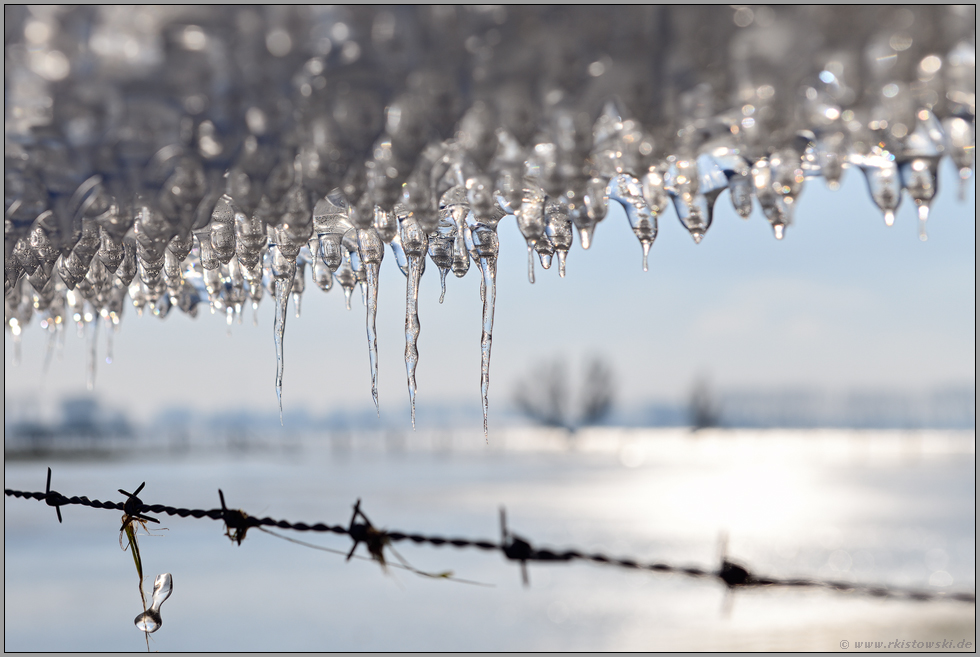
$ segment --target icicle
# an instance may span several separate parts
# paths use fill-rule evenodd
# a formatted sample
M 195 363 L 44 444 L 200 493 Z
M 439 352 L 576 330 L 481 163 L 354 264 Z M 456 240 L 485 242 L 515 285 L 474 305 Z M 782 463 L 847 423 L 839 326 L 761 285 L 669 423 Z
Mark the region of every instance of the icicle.
M 289 298 L 296 271 L 296 263 L 285 258 L 277 247 L 272 247 L 272 263 L 275 276 L 275 290 L 276 306 L 274 324 L 274 333 L 277 367 L 275 384 L 279 408 L 281 425 L 283 422 L 282 393 L 282 385 L 284 365 L 284 336 Z
M 19 367 L 21 364 L 22 353 L 21 352 L 21 334 L 22 330 L 18 318 L 10 318 L 8 321 L 8 326 L 10 329 L 13 337 L 14 347 L 14 363 L 15 367 Z
M 115 330 L 115 325 L 107 314 L 105 318 L 106 330 L 106 359 L 105 357 L 106 364 L 112 364 L 113 360 L 113 337 Z
M 439 300 L 439 304 L 443 304 L 446 292 L 446 279 L 449 269 L 445 268 L 440 268 L 441 288 L 441 292 Z
M 408 259 L 408 273 L 406 285 L 406 318 L 405 322 L 406 340 L 405 357 L 413 430 L 415 426 L 416 371 L 419 358 L 418 345 L 420 326 L 418 311 L 418 297 L 420 280 L 425 268 L 425 258 L 428 248 L 428 238 L 419 223 L 410 213 L 400 218 L 399 235 L 396 236 Z
M 89 323 L 92 325 L 90 340 L 90 351 L 88 365 L 87 390 L 93 391 L 95 386 L 97 363 L 97 342 L 99 322 L 96 319 Z
M 351 298 L 354 288 L 357 283 L 357 279 L 350 262 L 349 256 L 345 253 L 343 263 L 337 270 L 334 275 L 338 284 L 341 286 L 344 291 L 346 307 L 347 311 L 351 310 Z
M 411 255 L 409 259 L 409 275 L 407 283 L 406 318 L 406 363 L 413 430 L 415 426 L 416 368 L 419 360 L 418 341 L 420 330 L 420 323 L 418 313 L 418 294 L 421 275 L 424 268 L 424 255 Z
M 887 151 L 875 147 L 871 154 L 863 156 L 853 156 L 851 160 L 861 168 L 865 176 L 869 191 L 873 201 L 883 213 L 886 225 L 890 226 L 894 224 L 895 213 L 899 206 L 902 198 L 902 186 L 898 169 L 893 155 Z
M 642 246 L 642 265 L 644 271 L 648 271 L 648 257 L 650 249 L 658 233 L 658 227 L 657 216 L 652 212 L 643 195 L 643 189 L 639 180 L 626 174 L 618 176 L 611 181 L 609 187 L 609 198 L 615 200 L 621 204 L 625 211 L 632 229 Z
M 545 235 L 538 239 L 534 246 L 536 252 L 537 252 L 539 261 L 543 269 L 548 270 L 550 269 L 555 249 L 549 238 Z
M 736 174 L 730 178 L 729 183 L 730 196 L 733 206 L 740 217 L 747 220 L 751 214 L 752 208 L 752 185 L 751 178 L 746 175 Z
M 372 394 L 378 416 L 380 418 L 380 409 L 377 386 L 378 376 L 378 360 L 376 322 L 378 287 L 379 283 L 378 276 L 384 253 L 384 244 L 377 232 L 373 227 L 357 229 L 357 243 L 361 261 L 361 269 L 365 272 L 367 288 L 366 295 L 366 305 L 367 309 L 366 324 L 371 372 Z
M 678 217 L 682 224 L 689 232 L 696 243 L 700 243 L 713 220 L 713 204 L 721 189 L 709 191 L 702 188 L 697 160 L 689 157 L 679 157 L 670 167 L 664 176 L 664 188 L 670 195 Z
M 481 392 L 483 407 L 485 440 L 488 444 L 488 400 L 490 376 L 490 362 L 496 288 L 497 255 L 499 251 L 499 240 L 494 227 L 475 222 L 467 231 L 467 241 L 470 252 L 479 265 L 482 273 L 481 284 L 481 299 L 483 303 L 481 343 Z
M 42 372 L 42 377 L 46 377 L 47 372 L 48 372 L 58 337 L 59 330 L 61 325 L 56 323 L 54 330 L 50 331 L 47 342 L 44 362 Z M 15 360 L 15 365 L 19 365 L 19 361 Z M 16 336 L 14 340 L 19 342 Z
M 483 304 L 481 344 L 481 391 L 483 410 L 483 418 L 485 441 L 489 444 L 488 433 L 488 403 L 490 376 L 490 363 L 496 287 L 495 282 L 497 260 L 495 256 L 481 257 L 479 261 L 483 278 L 481 282 L 481 295 L 483 299 Z
M 528 277 L 531 284 L 535 283 L 533 258 L 535 246 L 538 240 L 543 238 L 545 234 L 545 195 L 542 189 L 532 184 L 528 184 L 524 191 L 524 198 L 520 209 L 516 215 L 518 226 L 528 245 Z
M 367 272 L 367 283 L 368 287 L 367 300 L 367 335 L 369 347 L 369 358 L 371 370 L 371 379 L 372 397 L 375 404 L 378 417 L 380 417 L 380 410 L 377 386 L 378 364 L 376 322 L 378 283 L 379 264 L 375 263 L 370 263 L 365 265 Z

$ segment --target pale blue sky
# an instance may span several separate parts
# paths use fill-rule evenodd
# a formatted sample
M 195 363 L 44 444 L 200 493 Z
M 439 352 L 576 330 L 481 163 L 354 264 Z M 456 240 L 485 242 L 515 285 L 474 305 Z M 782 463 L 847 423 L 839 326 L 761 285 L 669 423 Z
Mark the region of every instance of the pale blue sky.
M 810 387 L 835 392 L 870 388 L 913 392 L 975 381 L 975 182 L 971 178 L 967 201 L 958 201 L 956 171 L 945 161 L 926 243 L 917 240 L 913 204 L 905 198 L 895 225 L 888 229 L 870 200 L 860 171 L 847 171 L 841 191 L 829 192 L 821 179 L 807 181 L 786 239 L 778 243 L 758 207 L 746 222 L 733 212 L 726 192 L 718 200 L 715 221 L 702 244 L 696 246 L 669 209 L 660 219 L 660 233 L 650 253 L 650 271 L 641 271 L 641 249 L 618 206 L 598 228 L 592 250 L 583 252 L 577 240 L 569 256 L 567 278 L 537 267 L 537 284 L 527 283 L 525 245 L 511 217 L 500 228 L 501 249 L 491 375 L 491 411 L 509 407 L 514 383 L 534 363 L 562 353 L 579 363 L 586 354 L 601 354 L 612 360 L 623 404 L 657 398 L 684 399 L 696 377 L 706 374 L 720 389 Z M 251 312 L 228 333 L 223 316 L 210 316 L 205 306 L 195 321 L 175 311 L 165 321 L 128 309 L 115 342 L 115 363 L 99 365 L 96 392 L 114 405 L 127 405 L 138 418 L 174 404 L 221 411 L 246 406 L 253 412 L 276 412 L 271 302 L 267 296 L 259 310 L 259 327 L 251 326 Z M 283 398 L 286 409 L 304 407 L 316 416 L 339 408 L 360 409 L 371 404 L 364 310 L 356 291 L 352 311 L 346 312 L 339 286 L 325 295 L 308 282 L 300 320 L 291 315 L 287 325 Z M 439 306 L 439 273 L 431 263 L 421 285 L 418 402 L 420 409 L 435 402 L 479 403 L 481 305 L 476 267 L 462 280 L 449 276 L 445 305 Z M 17 397 L 42 391 L 52 397 L 85 390 L 87 346 L 70 327 L 62 362 L 54 361 L 46 377 L 41 374 L 47 336 L 34 323 L 23 335 L 21 366 L 14 366 L 12 339 L 5 334 L 5 394 Z M 381 414 L 408 405 L 403 361 L 405 280 L 388 251 L 382 269 L 378 316 Z

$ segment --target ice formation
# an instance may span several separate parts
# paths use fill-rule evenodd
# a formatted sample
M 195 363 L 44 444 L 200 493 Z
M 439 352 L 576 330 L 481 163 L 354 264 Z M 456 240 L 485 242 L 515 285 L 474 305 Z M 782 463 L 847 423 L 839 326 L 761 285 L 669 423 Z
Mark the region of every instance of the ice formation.
M 916 206 L 923 240 L 941 157 L 951 157 L 965 187 L 973 169 L 975 129 L 975 7 L 504 7 L 5 7 L 5 324 L 15 339 L 36 314 L 45 330 L 60 332 L 69 322 L 116 331 L 126 305 L 164 317 L 174 309 L 194 316 L 202 303 L 232 323 L 267 293 L 275 298 L 276 389 L 281 401 L 284 333 L 290 298 L 297 314 L 308 271 L 321 291 L 361 289 L 365 299 L 373 398 L 377 405 L 377 279 L 387 248 L 406 277 L 406 360 L 413 419 L 419 334 L 418 286 L 429 258 L 443 277 L 479 270 L 483 300 L 481 390 L 487 414 L 499 222 L 513 216 L 527 243 L 531 282 L 536 258 L 547 270 L 556 256 L 562 276 L 575 232 L 587 250 L 611 200 L 622 205 L 642 249 L 644 269 L 661 220 L 673 212 L 697 243 L 706 238 L 716 201 L 724 189 L 742 218 L 758 203 L 778 239 L 784 238 L 806 179 L 820 176 L 834 188 L 847 168 L 859 168 L 888 225 L 906 194 Z

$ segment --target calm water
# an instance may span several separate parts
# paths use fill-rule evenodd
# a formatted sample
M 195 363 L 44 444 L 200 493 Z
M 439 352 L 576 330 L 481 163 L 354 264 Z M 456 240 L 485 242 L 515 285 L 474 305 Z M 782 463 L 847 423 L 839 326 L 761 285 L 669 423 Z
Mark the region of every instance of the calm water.
M 729 555 L 762 573 L 780 576 L 815 576 L 941 590 L 975 590 L 975 453 L 973 433 L 825 432 L 687 432 L 630 430 L 585 434 L 571 450 L 559 435 L 537 432 L 499 434 L 488 450 L 479 435 L 302 436 L 266 449 L 239 444 L 236 451 L 165 452 L 110 461 L 6 461 L 4 487 L 43 491 L 45 468 L 53 465 L 55 488 L 64 494 L 114 500 L 145 481 L 144 502 L 208 508 L 218 506 L 218 486 L 232 505 L 258 515 L 344 524 L 357 497 L 375 524 L 392 529 L 498 539 L 498 508 L 505 504 L 512 529 L 540 545 L 577 547 L 644 559 L 715 567 L 722 533 L 728 533 Z M 161 528 L 140 537 L 147 592 L 157 573 L 172 572 L 174 592 L 162 609 L 163 626 L 149 641 L 153 650 L 495 650 L 838 649 L 840 641 L 976 639 L 973 605 L 879 600 L 823 592 L 745 591 L 726 602 L 725 590 L 715 583 L 582 564 L 530 566 L 531 588 L 522 588 L 519 569 L 496 554 L 398 545 L 398 551 L 414 566 L 492 585 L 480 586 L 432 580 L 305 548 L 253 530 L 240 547 L 229 543 L 219 522 L 162 517 Z M 118 547 L 119 513 L 67 506 L 60 526 L 53 510 L 35 501 L 5 499 L 5 650 L 145 650 L 145 640 L 132 621 L 141 610 L 132 558 Z M 343 551 L 350 547 L 341 537 L 303 535 L 305 539 Z

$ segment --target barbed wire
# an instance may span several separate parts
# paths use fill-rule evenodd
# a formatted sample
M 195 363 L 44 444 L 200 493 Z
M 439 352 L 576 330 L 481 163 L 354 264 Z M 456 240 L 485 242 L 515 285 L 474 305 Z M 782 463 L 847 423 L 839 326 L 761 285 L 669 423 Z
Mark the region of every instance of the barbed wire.
M 505 509 L 500 509 L 501 541 L 447 537 L 378 529 L 367 517 L 358 498 L 347 526 L 299 522 L 250 515 L 243 510 L 227 508 L 223 491 L 218 489 L 221 508 L 193 509 L 145 503 L 137 496 L 145 485 L 145 481 L 132 493 L 119 490 L 127 499 L 123 502 L 102 501 L 82 496 L 69 497 L 51 489 L 51 469 L 49 468 L 44 492 L 29 492 L 5 489 L 5 496 L 43 501 L 55 509 L 59 522 L 63 521 L 60 507 L 72 505 L 123 511 L 129 518 L 158 523 L 149 513 L 199 519 L 207 518 L 224 522 L 226 537 L 240 546 L 249 529 L 255 528 L 304 546 L 344 554 L 340 552 L 287 537 L 267 530 L 273 528 L 304 532 L 329 533 L 347 536 L 354 542 L 345 557 L 349 562 L 360 544 L 364 544 L 372 559 L 386 567 L 385 548 L 393 552 L 392 544 L 407 541 L 420 545 L 442 546 L 502 553 L 508 560 L 520 563 L 523 584 L 529 585 L 527 566 L 531 563 L 588 562 L 626 569 L 677 575 L 690 578 L 721 581 L 729 590 L 756 588 L 811 588 L 883 598 L 904 599 L 923 602 L 945 600 L 975 604 L 975 592 L 944 592 L 808 578 L 779 578 L 760 575 L 744 565 L 730 560 L 723 548 L 719 567 L 715 570 L 692 566 L 683 566 L 660 562 L 647 562 L 572 549 L 559 550 L 535 547 L 529 540 L 508 529 Z M 399 557 L 400 564 L 390 564 L 427 577 L 454 579 L 447 574 L 424 573 L 410 566 Z

